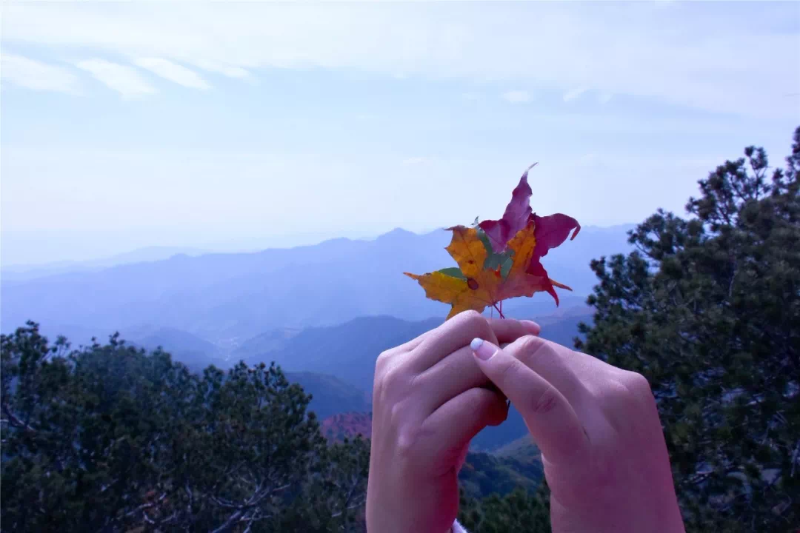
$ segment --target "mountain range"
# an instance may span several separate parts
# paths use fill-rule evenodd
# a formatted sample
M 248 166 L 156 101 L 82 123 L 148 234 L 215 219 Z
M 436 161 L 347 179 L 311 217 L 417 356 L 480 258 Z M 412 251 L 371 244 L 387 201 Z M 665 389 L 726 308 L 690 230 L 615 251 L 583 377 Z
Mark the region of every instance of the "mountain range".
M 387 315 L 413 321 L 446 315 L 447 305 L 425 299 L 423 289 L 401 274 L 405 271 L 422 273 L 453 265 L 453 261 L 444 249 L 449 241 L 449 233 L 441 230 L 421 235 L 398 229 L 371 240 L 332 239 L 316 245 L 284 249 L 269 249 L 253 253 L 220 253 L 192 256 L 181 254 L 164 259 L 124 264 L 104 268 L 69 272 L 28 279 L 1 279 L 0 290 L 2 305 L 1 330 L 7 333 L 31 318 L 42 324 L 43 331 L 51 335 L 65 334 L 76 342 L 86 343 L 93 335 L 101 339 L 117 330 L 123 333 L 150 328 L 168 328 L 192 334 L 217 346 L 223 357 L 228 357 L 247 340 L 280 328 L 296 329 L 340 324 L 361 316 Z M 573 287 L 574 293 L 562 292 L 562 307 L 581 305 L 594 283 L 594 276 L 588 266 L 591 259 L 629 250 L 626 238 L 627 225 L 608 228 L 584 228 L 578 238 L 552 251 L 542 260 L 552 277 Z M 511 316 L 540 316 L 557 310 L 550 296 L 538 293 L 534 298 L 511 300 L 504 305 Z
M 449 232 L 438 231 L 420 235 L 398 229 L 372 240 L 335 239 L 311 246 L 246 253 L 188 255 L 183 253 L 166 258 L 156 257 L 165 250 L 150 251 L 150 259 L 106 267 L 95 265 L 71 265 L 75 270 L 48 275 L 20 271 L 17 278 L 1 280 L 2 332 L 7 333 L 32 318 L 47 336 L 66 335 L 74 345 L 88 344 L 93 336 L 100 340 L 117 330 L 128 343 L 149 350 L 162 348 L 196 372 L 212 364 L 224 369 L 242 360 L 249 364 L 279 363 L 289 380 L 300 384 L 313 397 L 309 406 L 334 434 L 342 426 L 365 427 L 365 418 L 371 410 L 371 392 L 375 360 L 382 351 L 405 342 L 442 323 L 448 306 L 428 300 L 418 285 L 401 274 L 405 271 L 424 273 L 454 264 L 444 248 L 449 242 Z M 559 308 L 547 294 L 504 302 L 507 316 L 536 319 L 543 327 L 542 337 L 570 346 L 580 321 L 591 321 L 591 310 L 583 303 L 595 280 L 588 264 L 593 258 L 627 251 L 626 227 L 584 229 L 577 239 L 551 252 L 542 260 L 552 277 L 575 288 L 574 293 L 562 292 Z M 473 440 L 473 450 L 494 451 L 528 433 L 522 420 L 513 407 L 505 424 L 485 430 Z

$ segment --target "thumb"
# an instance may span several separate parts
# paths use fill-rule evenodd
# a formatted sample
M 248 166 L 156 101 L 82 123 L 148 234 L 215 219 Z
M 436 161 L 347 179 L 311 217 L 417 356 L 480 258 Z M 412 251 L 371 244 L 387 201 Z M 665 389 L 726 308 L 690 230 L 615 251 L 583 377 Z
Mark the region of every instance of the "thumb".
M 573 408 L 561 392 L 545 379 L 504 350 L 487 341 L 477 338 L 470 345 L 474 353 L 477 364 L 484 373 L 506 396 L 522 415 L 533 439 L 549 462 L 555 464 L 570 460 L 586 446 L 587 442 L 586 434 Z

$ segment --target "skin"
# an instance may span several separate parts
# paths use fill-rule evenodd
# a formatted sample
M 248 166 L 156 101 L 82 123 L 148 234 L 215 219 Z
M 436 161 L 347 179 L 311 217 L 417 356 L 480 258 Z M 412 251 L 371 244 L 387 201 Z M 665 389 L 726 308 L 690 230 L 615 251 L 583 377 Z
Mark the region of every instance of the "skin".
M 507 416 L 506 396 L 522 415 L 532 437 L 542 451 L 545 475 L 551 490 L 551 519 L 553 532 L 631 532 L 652 531 L 679 532 L 684 530 L 675 494 L 665 442 L 654 399 L 646 380 L 641 375 L 616 368 L 591 357 L 538 338 L 539 328 L 535 323 L 511 320 L 488 320 L 477 313 L 465 312 L 412 341 L 381 354 L 376 364 L 373 397 L 373 432 L 367 502 L 367 523 L 369 532 L 396 532 L 443 533 L 449 530 L 458 513 L 458 473 L 471 440 L 484 426 L 501 424 Z M 475 338 L 485 339 L 476 353 L 469 344 Z

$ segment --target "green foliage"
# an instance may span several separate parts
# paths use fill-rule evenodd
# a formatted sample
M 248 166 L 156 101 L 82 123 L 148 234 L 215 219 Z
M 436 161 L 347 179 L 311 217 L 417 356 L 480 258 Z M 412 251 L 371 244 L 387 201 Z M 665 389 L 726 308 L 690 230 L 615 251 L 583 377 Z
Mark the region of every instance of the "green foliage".
M 532 494 L 521 488 L 517 488 L 512 492 L 504 496 L 492 495 L 479 501 L 462 491 L 460 501 L 459 522 L 472 533 L 517 533 L 521 531 L 529 531 L 539 533 L 547 533 L 551 532 L 549 512 L 549 489 L 543 482 L 538 490 Z
M 484 453 L 469 453 L 459 475 L 459 483 L 467 495 L 477 497 L 487 496 L 492 494 L 505 495 L 518 488 L 525 491 L 534 492 L 542 482 L 543 476 L 543 467 L 541 461 L 537 458 L 525 462 L 512 457 L 497 457 L 493 455 Z
M 2 356 L 2 409 L 3 417 L 2 508 L 3 528 L 13 531 L 127 531 L 131 530 L 288 531 L 361 531 L 369 452 L 368 446 L 362 439 L 329 446 L 321 435 L 314 415 L 305 411 L 310 399 L 299 386 L 288 382 L 278 367 L 238 365 L 225 373 L 211 366 L 197 376 L 159 350 L 149 354 L 126 345 L 115 336 L 109 343 L 71 351 L 63 338 L 51 346 L 39 333 L 37 324 L 30 323 L 12 335 L 0 337 Z
M 591 263 L 599 281 L 588 303 L 596 308 L 593 327 L 581 327 L 588 338 L 577 346 L 613 364 L 646 375 L 657 399 L 673 467 L 674 480 L 689 531 L 795 531 L 800 524 L 800 317 L 800 183 L 800 131 L 798 127 L 786 170 L 770 170 L 764 149 L 748 147 L 744 158 L 726 162 L 699 183 L 702 196 L 688 201 L 689 220 L 660 210 L 629 234 L 638 251 Z

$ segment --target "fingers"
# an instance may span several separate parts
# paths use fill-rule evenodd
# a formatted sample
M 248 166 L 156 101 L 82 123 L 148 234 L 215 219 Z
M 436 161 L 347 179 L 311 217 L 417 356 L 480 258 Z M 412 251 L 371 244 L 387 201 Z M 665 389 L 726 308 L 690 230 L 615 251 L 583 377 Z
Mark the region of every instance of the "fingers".
M 432 440 L 424 443 L 425 449 L 435 453 L 445 453 L 452 452 L 457 455 L 469 441 L 486 426 L 493 425 L 498 425 L 506 419 L 508 411 L 507 405 L 503 396 L 495 392 L 482 388 L 472 388 L 448 400 L 438 408 L 423 422 L 420 434 Z
M 425 400 L 425 407 L 430 413 L 452 398 L 472 388 L 490 384 L 485 374 L 478 368 L 470 347 L 466 345 L 440 360 L 415 378 L 415 385 L 421 390 L 430 391 Z M 533 322 L 510 320 L 488 320 L 489 325 L 495 332 L 497 338 L 500 343 L 512 342 L 523 336 L 530 336 L 533 331 L 539 331 L 539 326 Z
M 471 345 L 479 367 L 494 384 L 502 391 L 521 413 L 533 438 L 549 462 L 556 464 L 568 461 L 583 450 L 587 443 L 587 438 L 583 428 L 573 408 L 561 392 L 541 376 L 511 355 L 490 342 L 476 338 Z
M 472 339 L 476 337 L 485 338 L 493 342 L 497 342 L 496 336 L 485 318 L 473 311 L 468 311 L 459 314 L 447 321 L 441 326 L 432 331 L 414 350 L 413 358 L 409 362 L 413 371 L 421 372 L 431 367 L 452 353 L 461 348 L 469 345 Z
M 562 393 L 571 404 L 575 405 L 579 401 L 583 388 L 576 374 L 576 366 L 584 364 L 579 354 L 550 341 L 529 335 L 518 339 L 507 346 L 503 346 L 503 351 L 521 362 L 547 381 Z
M 427 392 L 424 396 L 426 414 L 430 414 L 446 402 L 470 389 L 490 383 L 486 376 L 479 368 L 475 361 L 471 348 L 467 345 L 457 350 L 417 376 L 414 381 L 414 385 L 419 390 Z M 419 397 L 422 401 L 423 394 Z
M 487 321 L 494 332 L 497 339 L 500 344 L 509 343 L 514 341 L 521 337 L 528 335 L 539 335 L 541 328 L 536 322 L 525 320 L 499 319 L 488 318 Z

